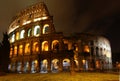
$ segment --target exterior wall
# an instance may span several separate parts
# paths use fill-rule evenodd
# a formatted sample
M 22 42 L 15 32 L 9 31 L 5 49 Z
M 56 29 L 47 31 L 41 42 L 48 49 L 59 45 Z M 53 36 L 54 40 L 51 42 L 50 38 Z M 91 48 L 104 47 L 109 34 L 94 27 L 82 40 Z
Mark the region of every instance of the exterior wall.
M 13 72 L 24 73 L 34 73 L 38 72 L 45 73 L 50 72 L 69 71 L 73 70 L 76 71 L 81 71 L 96 70 L 111 69 L 112 65 L 111 56 L 111 49 L 109 41 L 106 38 L 94 35 L 82 33 L 78 34 L 74 34 L 74 36 L 65 37 L 62 33 L 63 32 L 56 32 L 54 26 L 52 17 L 50 16 L 48 11 L 47 8 L 44 3 L 40 3 L 40 5 L 38 4 L 26 9 L 19 13 L 15 19 L 11 24 L 8 31 L 10 38 L 11 45 L 10 52 L 10 56 L 11 62 L 9 68 L 9 70 Z M 35 17 L 33 17 L 31 18 L 31 22 L 25 21 L 28 23 L 26 24 L 18 23 L 17 20 L 24 21 L 24 16 L 26 19 L 26 16 L 34 14 L 39 12 L 39 10 L 42 10 L 41 13 L 43 12 L 44 13 L 37 17 L 40 18 L 42 18 L 42 20 L 34 21 Z M 32 7 L 37 8 L 41 8 L 43 9 L 38 9 L 38 12 L 31 9 Z M 44 31 L 44 26 L 48 26 L 47 30 L 46 28 L 46 34 Z M 22 32 L 22 35 L 21 32 L 23 30 L 26 32 Z M 48 17 L 44 19 L 43 17 Z M 42 7 L 40 6 L 41 4 L 42 6 Z M 24 12 L 23 14 L 21 13 Z M 14 26 L 13 24 L 14 22 Z

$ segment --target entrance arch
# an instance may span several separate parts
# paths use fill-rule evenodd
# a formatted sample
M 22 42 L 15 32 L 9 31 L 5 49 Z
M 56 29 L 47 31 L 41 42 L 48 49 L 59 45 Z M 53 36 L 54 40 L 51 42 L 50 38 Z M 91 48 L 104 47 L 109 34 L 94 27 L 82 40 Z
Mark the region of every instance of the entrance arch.
M 53 59 L 51 65 L 51 71 L 56 73 L 57 71 L 58 73 L 59 68 L 58 64 L 59 60 L 57 59 Z
M 74 61 L 75 65 L 74 63 L 75 67 L 75 71 L 78 71 L 79 69 L 79 63 L 77 59 L 75 60 Z
M 26 74 L 29 70 L 30 66 L 28 65 L 30 65 L 28 61 L 27 61 L 25 62 L 24 63 L 24 71 Z
M 38 62 L 39 61 L 36 60 L 32 61 L 31 72 L 32 73 L 36 73 L 38 69 Z
M 22 72 L 22 62 L 18 62 L 17 65 L 17 72 L 20 73 Z
M 44 73 L 48 73 L 48 68 L 47 70 L 48 64 L 48 60 L 47 59 L 43 59 L 45 60 L 41 61 L 41 71 L 39 72 Z
M 84 70 L 88 70 L 88 61 L 84 59 L 82 60 L 83 68 Z
M 66 59 L 63 60 L 63 71 L 70 71 L 70 60 L 66 58 Z

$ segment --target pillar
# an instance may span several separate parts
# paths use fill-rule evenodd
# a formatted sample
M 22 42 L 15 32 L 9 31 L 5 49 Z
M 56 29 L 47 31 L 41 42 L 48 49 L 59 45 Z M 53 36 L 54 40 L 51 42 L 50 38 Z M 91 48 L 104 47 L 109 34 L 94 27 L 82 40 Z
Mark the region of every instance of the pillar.
M 51 60 L 49 59 L 47 59 L 48 63 L 48 68 L 47 66 L 48 72 L 51 72 Z
M 63 60 L 61 59 L 59 59 L 59 71 L 61 72 L 63 69 Z

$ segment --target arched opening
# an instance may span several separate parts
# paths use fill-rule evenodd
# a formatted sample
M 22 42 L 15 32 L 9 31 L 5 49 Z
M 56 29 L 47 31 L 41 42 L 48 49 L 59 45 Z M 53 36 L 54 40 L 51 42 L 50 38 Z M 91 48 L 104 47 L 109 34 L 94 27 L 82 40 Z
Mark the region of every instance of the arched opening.
M 101 67 L 100 61 L 98 59 L 96 62 L 96 69 L 100 69 Z
M 29 64 L 30 66 L 29 62 L 25 61 L 27 62 L 24 62 L 24 71 L 25 73 L 29 72 L 30 67 Z
M 14 62 L 13 61 L 11 68 L 11 69 L 14 73 L 16 68 L 16 63 Z
M 78 46 L 75 42 L 72 46 L 73 48 L 73 50 L 78 51 Z
M 84 59 L 82 61 L 83 66 L 83 70 L 88 70 L 88 61 Z
M 31 72 L 32 73 L 36 73 L 38 70 L 38 62 L 39 61 L 36 60 L 32 61 Z
M 19 32 L 17 32 L 16 35 L 16 40 L 19 40 Z
M 18 73 L 22 73 L 22 62 L 18 62 L 17 65 L 17 71 Z
M 63 71 L 70 71 L 70 60 L 68 59 L 64 59 L 63 62 Z
M 48 68 L 48 63 L 47 59 L 43 59 L 45 60 L 41 61 L 41 73 L 47 73 L 48 71 L 47 66 Z
M 79 63 L 77 59 L 74 60 L 75 66 L 75 71 L 78 71 L 79 69 Z
M 34 28 L 34 36 L 39 36 L 40 34 L 40 26 L 38 25 L 37 24 Z
M 19 55 L 23 55 L 23 45 L 20 45 L 19 48 Z
M 25 53 L 26 55 L 30 54 L 30 44 L 28 42 L 25 46 Z
M 13 34 L 11 38 L 11 42 L 14 42 L 15 40 L 15 34 Z
M 10 63 L 8 66 L 8 70 L 10 71 L 12 67 L 12 65 Z
M 54 51 L 58 51 L 59 49 L 59 41 L 58 40 L 54 40 L 52 43 L 52 48 Z
M 38 52 L 39 51 L 39 47 L 38 42 L 34 42 L 33 45 L 33 52 Z
M 32 33 L 32 30 L 30 28 L 27 33 L 27 36 L 30 37 Z
M 10 57 L 14 56 L 13 55 L 13 48 L 11 46 L 10 51 Z
M 46 41 L 42 42 L 42 51 L 48 51 L 48 43 L 49 42 Z
M 85 45 L 84 48 L 83 52 L 84 51 L 83 55 L 84 53 L 84 58 L 88 58 L 86 57 L 90 56 L 90 49 L 88 45 Z
M 45 24 L 43 28 L 43 34 L 48 34 L 49 33 L 49 29 L 50 29 L 48 24 Z
M 24 38 L 25 30 L 21 30 L 20 35 L 20 39 Z
M 17 46 L 14 46 L 14 55 L 12 56 L 17 56 Z
M 59 67 L 58 64 L 59 60 L 57 59 L 53 59 L 51 65 L 51 71 L 55 73 L 59 71 Z

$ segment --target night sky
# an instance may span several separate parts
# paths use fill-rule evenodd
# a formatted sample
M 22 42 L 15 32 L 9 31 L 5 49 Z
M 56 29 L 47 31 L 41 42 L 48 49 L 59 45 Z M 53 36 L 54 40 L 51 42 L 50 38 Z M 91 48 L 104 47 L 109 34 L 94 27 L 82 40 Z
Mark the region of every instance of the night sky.
M 110 40 L 113 53 L 114 52 L 120 52 L 120 14 L 120 0 L 2 0 L 0 3 L 0 40 L 2 40 L 2 33 L 6 31 L 7 31 L 8 26 L 9 26 L 13 16 L 17 14 L 16 13 L 30 5 L 31 5 L 40 1 L 44 1 L 46 4 L 51 15 L 53 15 L 54 19 L 54 23 L 56 30 L 57 31 L 64 32 L 65 35 L 68 35 L 75 32 L 85 32 L 94 33 L 100 35 L 102 35 L 106 37 Z

